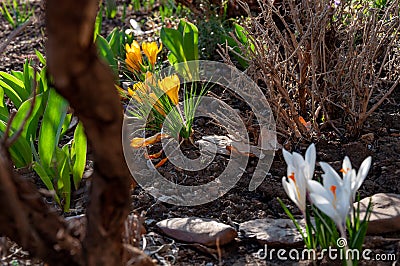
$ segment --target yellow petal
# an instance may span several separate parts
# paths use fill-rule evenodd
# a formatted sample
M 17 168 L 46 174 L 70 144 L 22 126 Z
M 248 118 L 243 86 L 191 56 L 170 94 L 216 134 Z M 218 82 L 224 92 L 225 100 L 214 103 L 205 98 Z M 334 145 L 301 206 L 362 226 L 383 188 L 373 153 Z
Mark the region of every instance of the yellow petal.
M 130 52 L 126 54 L 126 58 L 125 61 L 127 65 L 129 70 L 132 71 L 138 71 L 141 69 L 142 59 L 141 55 L 139 53 L 139 55 L 135 53 L 131 52 Z
M 160 81 L 159 82 L 159 86 L 168 96 L 175 106 L 179 101 L 178 91 L 179 92 L 180 85 L 180 81 L 178 76 L 176 75 L 171 75 L 173 76 L 169 76 Z
M 147 146 L 161 141 L 161 138 L 167 138 L 168 136 L 168 135 L 160 133 L 159 133 L 147 138 L 133 138 L 131 141 L 130 146 L 134 148 L 138 148 L 145 147 Z
M 157 44 L 156 42 L 152 42 L 148 43 L 149 42 L 143 42 L 142 45 L 142 49 L 144 53 L 147 57 L 151 65 L 154 67 L 154 65 L 155 65 L 158 53 L 161 51 L 162 47 L 162 45 L 161 44 L 159 49 L 157 46 Z
M 130 88 L 128 88 L 128 95 L 132 97 L 134 95 L 134 91 Z
M 137 41 L 133 41 L 131 45 L 126 44 L 125 49 L 126 47 L 126 59 L 125 61 L 130 71 L 139 71 L 141 68 L 142 61 L 142 57 L 140 47 Z
M 134 40 L 129 47 L 129 44 L 126 44 L 125 49 L 126 47 L 126 52 L 140 53 L 140 46 L 138 42 Z

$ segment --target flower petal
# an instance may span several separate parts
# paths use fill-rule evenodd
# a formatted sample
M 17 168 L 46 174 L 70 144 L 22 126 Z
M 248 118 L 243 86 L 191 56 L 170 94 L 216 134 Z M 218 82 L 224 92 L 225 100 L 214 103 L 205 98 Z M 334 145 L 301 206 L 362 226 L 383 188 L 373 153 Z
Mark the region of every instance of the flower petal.
M 315 165 L 316 159 L 316 149 L 314 143 L 312 143 L 308 148 L 305 155 L 305 159 L 307 166 L 305 177 L 308 179 L 312 179 L 314 174 Z
M 282 184 L 286 193 L 291 200 L 299 207 L 299 209 L 303 211 L 300 206 L 299 202 L 297 198 L 297 193 L 294 185 L 292 184 L 294 183 L 289 181 L 291 181 L 290 178 L 288 183 L 286 180 L 286 177 L 283 177 L 282 180 Z
M 343 182 L 341 178 L 338 174 L 329 164 L 324 162 L 320 162 L 320 165 L 324 172 L 323 176 L 322 174 L 324 187 L 329 189 L 332 185 L 336 186 L 337 187 L 342 186 Z
M 339 215 L 333 206 L 331 201 L 319 194 L 315 193 L 310 193 L 310 198 L 313 204 L 314 205 L 320 210 L 336 222 L 334 223 L 341 223 L 341 219 L 340 219 Z
M 282 151 L 284 159 L 287 165 L 291 165 L 293 164 L 293 160 L 292 156 L 293 158 L 292 154 L 285 149 L 283 147 Z
M 180 85 L 180 81 L 178 76 L 176 75 L 171 75 L 173 76 L 168 76 L 158 82 L 161 89 L 162 90 L 166 93 L 174 105 L 177 105 L 179 101 L 179 94 L 178 96 Z

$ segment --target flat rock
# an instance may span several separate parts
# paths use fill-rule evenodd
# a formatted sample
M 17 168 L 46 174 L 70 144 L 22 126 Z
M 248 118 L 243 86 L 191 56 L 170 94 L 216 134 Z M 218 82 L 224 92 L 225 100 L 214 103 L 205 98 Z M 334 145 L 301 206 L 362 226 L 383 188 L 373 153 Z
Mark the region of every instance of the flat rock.
M 370 199 L 371 197 L 373 206 L 368 227 L 367 234 L 376 234 L 392 232 L 400 231 L 400 195 L 391 193 L 379 193 L 369 197 L 365 198 L 360 201 L 360 214 L 361 220 L 364 216 Z M 358 203 L 354 203 L 355 208 Z
M 291 219 L 279 219 L 265 218 L 263 219 L 257 219 L 248 221 L 240 224 L 239 231 L 243 233 L 244 237 L 249 238 L 256 238 L 262 245 L 267 244 L 273 246 L 302 246 L 304 242 L 301 235 L 297 230 Z M 304 220 L 296 220 L 303 229 L 305 228 L 305 224 Z
M 232 241 L 237 237 L 237 233 L 235 229 L 230 226 L 216 221 L 211 219 L 200 218 L 196 217 L 190 217 L 186 218 L 172 218 L 161 221 L 156 224 L 164 234 L 177 240 L 190 243 L 199 243 L 208 246 L 216 246 L 217 239 L 219 239 L 219 245 L 224 245 Z

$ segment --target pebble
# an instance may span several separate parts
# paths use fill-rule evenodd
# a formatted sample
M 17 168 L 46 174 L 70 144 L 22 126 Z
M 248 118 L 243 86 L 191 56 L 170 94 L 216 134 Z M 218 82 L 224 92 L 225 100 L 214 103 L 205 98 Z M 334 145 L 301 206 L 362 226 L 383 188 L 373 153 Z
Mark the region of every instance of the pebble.
M 237 233 L 235 229 L 228 225 L 219 222 L 215 220 L 195 217 L 190 217 L 186 218 L 172 218 L 166 219 L 157 223 L 158 228 L 166 235 L 180 241 L 191 243 L 197 243 L 202 244 L 208 246 L 216 246 L 217 239 L 219 239 L 219 245 L 224 245 L 232 241 L 237 237 Z
M 361 219 L 363 219 L 370 199 L 371 197 L 373 206 L 368 227 L 367 234 L 376 234 L 392 232 L 400 231 L 400 195 L 391 193 L 379 193 L 369 197 L 365 198 L 360 201 L 360 215 Z M 354 206 L 357 207 L 357 203 L 354 203 Z
M 267 244 L 273 246 L 302 246 L 304 242 L 301 235 L 297 230 L 291 219 L 281 219 L 265 218 L 263 219 L 257 219 L 248 221 L 240 224 L 239 231 L 242 232 L 245 238 L 256 238 L 261 245 Z M 304 220 L 299 220 L 297 221 L 304 230 L 305 227 Z

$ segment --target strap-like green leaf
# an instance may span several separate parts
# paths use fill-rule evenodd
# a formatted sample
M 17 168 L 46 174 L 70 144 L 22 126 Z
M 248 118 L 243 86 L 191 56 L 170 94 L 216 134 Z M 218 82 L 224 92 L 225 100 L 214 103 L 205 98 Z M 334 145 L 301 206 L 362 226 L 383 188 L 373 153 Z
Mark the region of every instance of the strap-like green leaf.
M 106 62 L 109 66 L 110 65 L 113 70 L 115 75 L 117 75 L 118 74 L 117 63 L 113 52 L 110 46 L 110 45 L 105 38 L 99 35 L 98 35 L 96 39 L 96 42 L 99 54 Z
M 30 94 L 25 88 L 24 81 L 23 81 L 12 75 L 5 72 L 0 72 L 0 79 L 10 86 L 21 99 L 23 101 L 27 100 L 29 98 Z M 8 95 L 6 91 L 7 97 Z
M 38 122 L 40 117 L 44 111 L 44 107 L 42 104 L 43 95 L 41 94 L 36 96 L 35 105 L 32 112 L 30 116 L 26 121 L 25 126 L 20 136 L 24 138 L 29 142 L 31 139 L 34 140 L 36 139 L 36 133 L 38 126 Z M 33 99 L 29 99 L 23 103 L 18 110 L 17 114 L 15 116 L 11 126 L 14 130 L 18 130 L 21 126 L 25 119 L 26 115 L 30 110 Z
M 179 63 L 180 62 L 184 62 L 188 61 L 186 60 L 183 48 L 183 37 L 181 33 L 177 30 L 169 28 L 167 28 L 163 27 L 160 32 L 160 37 L 164 46 L 166 46 L 171 53 L 175 56 Z
M 74 139 L 71 150 L 71 155 L 73 163 L 72 166 L 73 179 L 75 188 L 78 189 L 85 167 L 86 163 L 87 141 L 83 126 L 81 122 L 79 122 L 75 130 L 74 135 Z
M 33 165 L 33 167 L 34 171 L 38 174 L 42 181 L 44 183 L 48 190 L 53 191 L 55 191 L 54 186 L 51 179 L 43 167 L 37 162 L 36 161 Z M 55 192 L 55 199 L 58 204 L 60 204 L 60 200 L 57 194 Z
M 50 168 L 52 159 L 56 148 L 58 144 L 60 135 L 62 130 L 62 126 L 66 115 L 68 106 L 68 102 L 52 88 L 49 93 L 47 104 L 43 117 L 39 135 L 38 147 L 41 164 L 44 168 Z
M 25 139 L 20 137 L 16 141 L 10 148 L 9 151 L 11 155 L 12 160 L 17 168 L 25 167 L 32 163 L 33 159 L 33 158 L 30 145 Z M 0 137 L 2 137 L 6 129 L 6 122 L 2 121 L 0 121 Z M 13 133 L 12 129 L 11 131 L 11 135 Z

